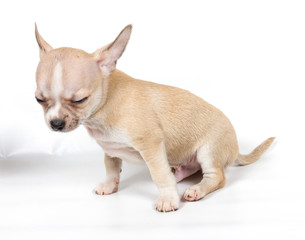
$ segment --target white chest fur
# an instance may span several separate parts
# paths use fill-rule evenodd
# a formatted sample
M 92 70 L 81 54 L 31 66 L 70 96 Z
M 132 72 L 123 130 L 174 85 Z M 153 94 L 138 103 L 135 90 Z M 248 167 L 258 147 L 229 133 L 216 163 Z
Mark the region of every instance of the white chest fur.
M 143 159 L 138 151 L 136 151 L 131 145 L 129 140 L 128 142 L 128 138 L 121 133 L 113 131 L 106 131 L 97 127 L 92 124 L 85 124 L 86 127 L 90 136 L 94 138 L 97 142 L 103 149 L 105 153 L 111 157 L 116 157 L 128 162 L 136 164 L 142 164 L 144 163 Z

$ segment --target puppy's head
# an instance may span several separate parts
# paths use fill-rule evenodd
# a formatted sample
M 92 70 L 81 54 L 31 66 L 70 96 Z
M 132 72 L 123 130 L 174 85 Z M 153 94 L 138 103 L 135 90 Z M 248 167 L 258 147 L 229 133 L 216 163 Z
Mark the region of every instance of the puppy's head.
M 40 61 L 37 68 L 36 77 L 37 88 L 35 94 L 37 102 L 43 107 L 46 123 L 52 130 L 66 132 L 74 129 L 85 120 L 89 119 L 104 103 L 106 98 L 108 77 L 115 68 L 117 61 L 124 51 L 130 36 L 132 27 L 129 25 L 125 27 L 115 40 L 115 41 L 98 50 L 92 54 L 87 53 L 81 50 L 70 48 L 62 48 L 54 49 L 43 39 L 39 33 L 35 24 L 35 31 L 36 39 L 40 49 Z

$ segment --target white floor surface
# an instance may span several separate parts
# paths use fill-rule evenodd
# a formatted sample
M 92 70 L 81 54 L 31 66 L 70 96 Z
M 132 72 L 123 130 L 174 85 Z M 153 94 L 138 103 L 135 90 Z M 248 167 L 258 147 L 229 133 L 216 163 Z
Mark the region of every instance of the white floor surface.
M 71 155 L 67 156 L 35 155 L 9 157 L 0 161 L 0 186 L 1 190 L 0 207 L 0 227 L 1 239 L 153 239 L 195 239 L 274 239 L 278 237 L 297 239 L 304 239 L 305 235 L 304 205 L 305 199 L 305 191 L 301 183 L 303 179 L 301 174 L 303 170 L 287 165 L 282 143 L 276 142 L 272 148 L 257 162 L 251 165 L 242 167 L 229 167 L 226 172 L 227 182 L 225 188 L 217 191 L 197 202 L 181 202 L 180 210 L 170 213 L 157 213 L 153 208 L 158 192 L 150 177 L 148 170 L 145 166 L 132 165 L 124 163 L 119 191 L 113 195 L 105 196 L 98 196 L 90 192 L 94 187 L 104 176 L 103 156 L 102 151 L 75 156 Z M 199 181 L 200 173 L 178 184 L 178 189 L 181 196 L 187 187 Z

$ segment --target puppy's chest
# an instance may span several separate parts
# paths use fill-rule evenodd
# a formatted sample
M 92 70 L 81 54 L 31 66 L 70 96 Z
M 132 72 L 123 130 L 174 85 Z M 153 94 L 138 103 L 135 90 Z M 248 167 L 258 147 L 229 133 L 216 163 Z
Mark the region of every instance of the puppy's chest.
M 87 129 L 90 136 L 93 137 L 102 148 L 107 155 L 111 157 L 116 157 L 121 159 L 125 161 L 137 164 L 140 164 L 144 163 L 143 159 L 138 151 L 136 150 L 132 147 L 130 142 L 124 134 L 118 132 L 112 131 L 106 131 L 99 129 L 86 126 Z

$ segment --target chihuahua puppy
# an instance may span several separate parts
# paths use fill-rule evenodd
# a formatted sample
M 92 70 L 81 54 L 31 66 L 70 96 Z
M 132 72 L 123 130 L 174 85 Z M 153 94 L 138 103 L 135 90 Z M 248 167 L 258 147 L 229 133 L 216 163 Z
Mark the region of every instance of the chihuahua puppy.
M 180 200 L 176 188 L 176 183 L 189 176 L 201 170 L 203 177 L 201 181 L 185 191 L 184 198 L 189 201 L 199 200 L 211 192 L 223 187 L 225 183 L 224 169 L 235 161 L 242 166 L 255 162 L 273 142 L 274 138 L 267 139 L 247 155 L 240 154 L 235 132 L 232 125 L 228 119 L 220 110 L 189 92 L 178 88 L 135 79 L 116 69 L 116 63 L 123 53 L 131 35 L 132 25 L 126 26 L 114 41 L 91 54 L 78 49 L 68 48 L 61 48 L 53 49 L 40 35 L 35 24 L 35 34 L 40 50 L 40 60 L 36 74 L 37 89 L 35 93 L 36 99 L 43 108 L 46 123 L 53 131 L 66 132 L 72 131 L 80 125 L 84 125 L 88 132 L 103 149 L 105 153 L 106 181 L 98 185 L 94 190 L 96 194 L 104 195 L 113 193 L 118 190 L 122 160 L 134 163 L 145 163 L 149 169 L 152 178 L 159 190 L 160 194 L 155 206 L 156 210 L 164 212 L 178 210 Z

